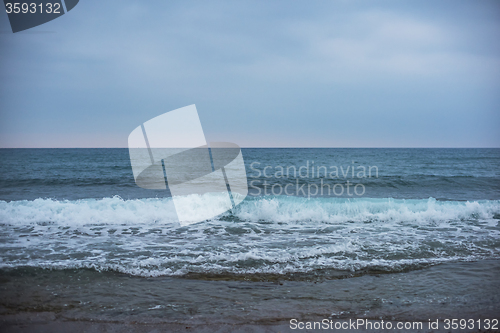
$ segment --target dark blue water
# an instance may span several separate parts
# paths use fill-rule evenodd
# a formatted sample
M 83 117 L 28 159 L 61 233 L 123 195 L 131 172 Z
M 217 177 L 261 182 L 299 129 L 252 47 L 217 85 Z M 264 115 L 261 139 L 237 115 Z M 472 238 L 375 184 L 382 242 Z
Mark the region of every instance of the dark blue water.
M 500 196 L 500 149 L 310 149 L 278 148 L 270 149 L 248 148 L 243 151 L 249 182 L 254 181 L 250 189 L 250 195 L 263 195 L 266 189 L 270 194 L 273 185 L 300 184 L 319 184 L 322 178 L 325 185 L 344 184 L 348 180 L 355 184 L 362 183 L 365 187 L 364 197 L 377 198 L 425 199 L 430 197 L 446 200 L 498 200 Z M 0 200 L 31 200 L 42 198 L 66 199 L 70 200 L 119 196 L 124 199 L 164 197 L 169 196 L 169 191 L 140 189 L 134 182 L 127 149 L 0 149 Z M 371 177 L 357 178 L 360 167 L 372 168 Z M 275 174 L 280 171 L 279 167 L 283 167 L 285 177 L 276 178 Z M 337 168 L 338 179 L 328 176 Z M 267 178 L 262 173 L 266 166 L 271 166 L 266 171 Z M 301 174 L 303 178 L 298 174 L 299 167 L 304 167 Z M 290 186 L 288 193 L 303 195 L 292 191 Z M 309 172 L 304 171 L 309 161 Z M 349 197 L 347 192 L 339 197 Z M 292 167 L 298 170 L 294 176 Z M 326 176 L 322 165 L 328 171 Z M 354 178 L 351 171 L 355 167 Z

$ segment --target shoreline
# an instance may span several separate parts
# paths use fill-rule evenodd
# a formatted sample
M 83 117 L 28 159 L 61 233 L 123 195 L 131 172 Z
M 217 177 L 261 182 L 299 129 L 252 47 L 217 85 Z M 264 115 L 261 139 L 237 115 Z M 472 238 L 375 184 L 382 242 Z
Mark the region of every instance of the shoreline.
M 123 331 L 146 332 L 154 331 L 217 332 L 281 332 L 302 330 L 291 330 L 289 320 L 293 318 L 305 322 L 326 319 L 340 322 L 352 319 L 384 320 L 388 322 L 442 320 L 447 318 L 482 319 L 492 319 L 500 313 L 500 260 L 487 259 L 473 262 L 451 262 L 408 272 L 363 276 L 314 282 L 300 281 L 262 282 L 240 281 L 209 281 L 180 278 L 142 278 L 122 274 L 76 271 L 70 272 L 46 271 L 20 275 L 16 277 L 2 275 L 0 283 L 2 298 L 0 302 L 0 330 L 16 332 L 119 332 Z
M 410 329 L 397 329 L 398 321 L 384 321 L 385 326 L 391 325 L 392 329 L 358 328 L 354 329 L 350 328 L 344 329 L 298 329 L 291 325 L 289 321 L 280 321 L 273 323 L 262 324 L 256 323 L 232 324 L 215 324 L 209 323 L 205 324 L 159 323 L 116 322 L 71 320 L 59 319 L 55 313 L 40 313 L 38 314 L 20 314 L 16 316 L 0 316 L 0 330 L 7 332 L 33 332 L 40 333 L 44 332 L 59 333 L 64 333 L 69 332 L 76 333 L 83 332 L 87 333 L 112 332 L 132 332 L 137 333 L 160 332 L 186 332 L 209 333 L 213 332 L 224 333 L 238 333 L 267 332 L 271 333 L 294 332 L 365 332 L 369 333 L 384 332 L 403 332 L 422 333 L 426 332 L 441 333 L 450 332 L 450 329 L 445 328 L 443 322 L 439 322 L 438 328 L 429 328 L 427 323 L 423 323 L 422 328 Z M 460 332 L 472 332 L 483 333 L 498 332 L 498 330 L 474 328 L 476 329 L 470 329 L 460 330 Z M 350 321 L 344 320 L 338 320 L 334 322 L 341 326 L 348 327 Z

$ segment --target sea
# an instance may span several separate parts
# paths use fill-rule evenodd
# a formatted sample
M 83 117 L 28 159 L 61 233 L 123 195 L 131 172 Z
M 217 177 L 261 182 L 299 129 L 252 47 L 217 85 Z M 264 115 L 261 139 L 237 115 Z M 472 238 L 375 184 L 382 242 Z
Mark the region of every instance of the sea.
M 128 149 L 0 149 L 0 315 L 26 312 L 54 312 L 69 320 L 112 320 L 142 322 L 199 323 L 270 323 L 295 319 L 304 321 L 325 318 L 340 320 L 360 318 L 426 322 L 437 319 L 500 319 L 500 149 L 423 149 L 241 148 L 250 192 L 242 202 L 221 215 L 196 223 L 179 223 L 169 190 L 151 190 L 138 187 L 134 181 Z M 204 195 L 205 205 L 199 205 L 199 194 L 185 197 L 194 214 L 219 204 L 220 196 Z

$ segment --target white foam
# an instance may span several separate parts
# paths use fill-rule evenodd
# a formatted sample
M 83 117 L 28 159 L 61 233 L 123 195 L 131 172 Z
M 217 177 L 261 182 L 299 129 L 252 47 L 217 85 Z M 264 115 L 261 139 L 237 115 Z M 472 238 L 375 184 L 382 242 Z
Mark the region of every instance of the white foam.
M 476 201 L 472 202 L 438 201 L 432 198 L 424 200 L 368 199 L 354 199 L 322 198 L 310 199 L 295 197 L 255 197 L 246 200 L 233 212 L 239 219 L 247 221 L 292 222 L 322 222 L 341 223 L 347 221 L 402 221 L 422 223 L 433 221 L 439 221 L 471 219 L 490 219 L 500 211 L 500 201 Z M 10 224 L 54 223 L 60 225 L 105 224 L 123 224 L 132 225 L 153 224 L 170 224 L 178 221 L 170 198 L 124 200 L 117 196 L 112 198 L 78 200 L 74 201 L 60 201 L 49 199 L 38 199 L 31 201 L 14 201 L 10 202 L 0 201 L 0 222 Z M 182 198 L 183 205 L 190 206 L 194 217 L 202 209 L 216 209 L 223 199 L 218 195 L 192 195 Z
M 38 199 L 31 201 L 14 201 L 10 202 L 0 201 L 0 222 L 18 225 L 38 223 L 51 223 L 62 226 L 88 225 L 95 224 L 105 224 L 112 225 L 116 224 L 137 225 L 156 223 L 161 224 L 168 224 L 177 222 L 177 218 L 170 199 L 146 199 L 124 200 L 117 196 L 111 198 L 78 200 L 74 201 L 65 200 L 61 201 L 49 199 Z
M 97 200 L 59 201 L 48 199 L 25 201 L 0 202 L 0 240 L 0 267 L 32 266 L 57 269 L 68 268 L 93 268 L 99 270 L 112 270 L 140 276 L 181 275 L 191 272 L 210 273 L 224 272 L 235 273 L 273 273 L 306 272 L 319 269 L 343 269 L 354 270 L 374 266 L 397 269 L 413 264 L 500 257 L 500 230 L 498 220 L 494 215 L 500 213 L 500 201 L 450 202 L 431 199 L 421 200 L 369 199 L 309 199 L 293 197 L 270 197 L 248 198 L 234 210 L 211 220 L 183 227 L 177 221 L 171 199 L 147 199 L 127 200 L 115 197 Z M 192 204 L 193 214 L 205 205 L 195 205 L 202 200 L 218 205 L 217 196 L 202 197 L 191 196 L 183 198 L 187 206 Z
M 323 198 L 309 199 L 297 197 L 261 197 L 260 199 L 246 202 L 246 204 L 239 207 L 237 214 L 239 218 L 250 221 L 266 220 L 276 222 L 308 221 L 340 223 L 347 221 L 402 221 L 422 223 L 434 221 L 460 220 L 473 218 L 490 219 L 500 210 L 500 201 L 465 202 L 447 201 L 437 201 L 432 198 L 424 200 L 369 199 L 362 198 L 356 199 Z

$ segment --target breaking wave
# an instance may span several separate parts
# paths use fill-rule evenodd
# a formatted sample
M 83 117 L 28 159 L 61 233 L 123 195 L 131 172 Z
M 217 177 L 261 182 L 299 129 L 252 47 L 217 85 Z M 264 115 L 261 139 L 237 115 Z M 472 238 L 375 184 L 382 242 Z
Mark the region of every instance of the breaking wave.
M 147 276 L 205 274 L 295 274 L 312 272 L 377 270 L 394 271 L 449 261 L 500 258 L 500 200 L 469 201 L 408 200 L 357 198 L 306 198 L 279 196 L 247 197 L 237 208 L 210 220 L 186 226 L 178 224 L 172 200 L 168 198 L 123 200 L 119 197 L 65 201 L 38 199 L 31 201 L 0 201 L 0 268 L 29 266 L 55 269 L 90 268 L 98 270 L 112 270 L 134 275 Z M 192 196 L 182 199 L 193 207 L 193 215 L 205 205 L 195 205 L 201 201 L 213 206 L 220 203 L 217 195 Z

